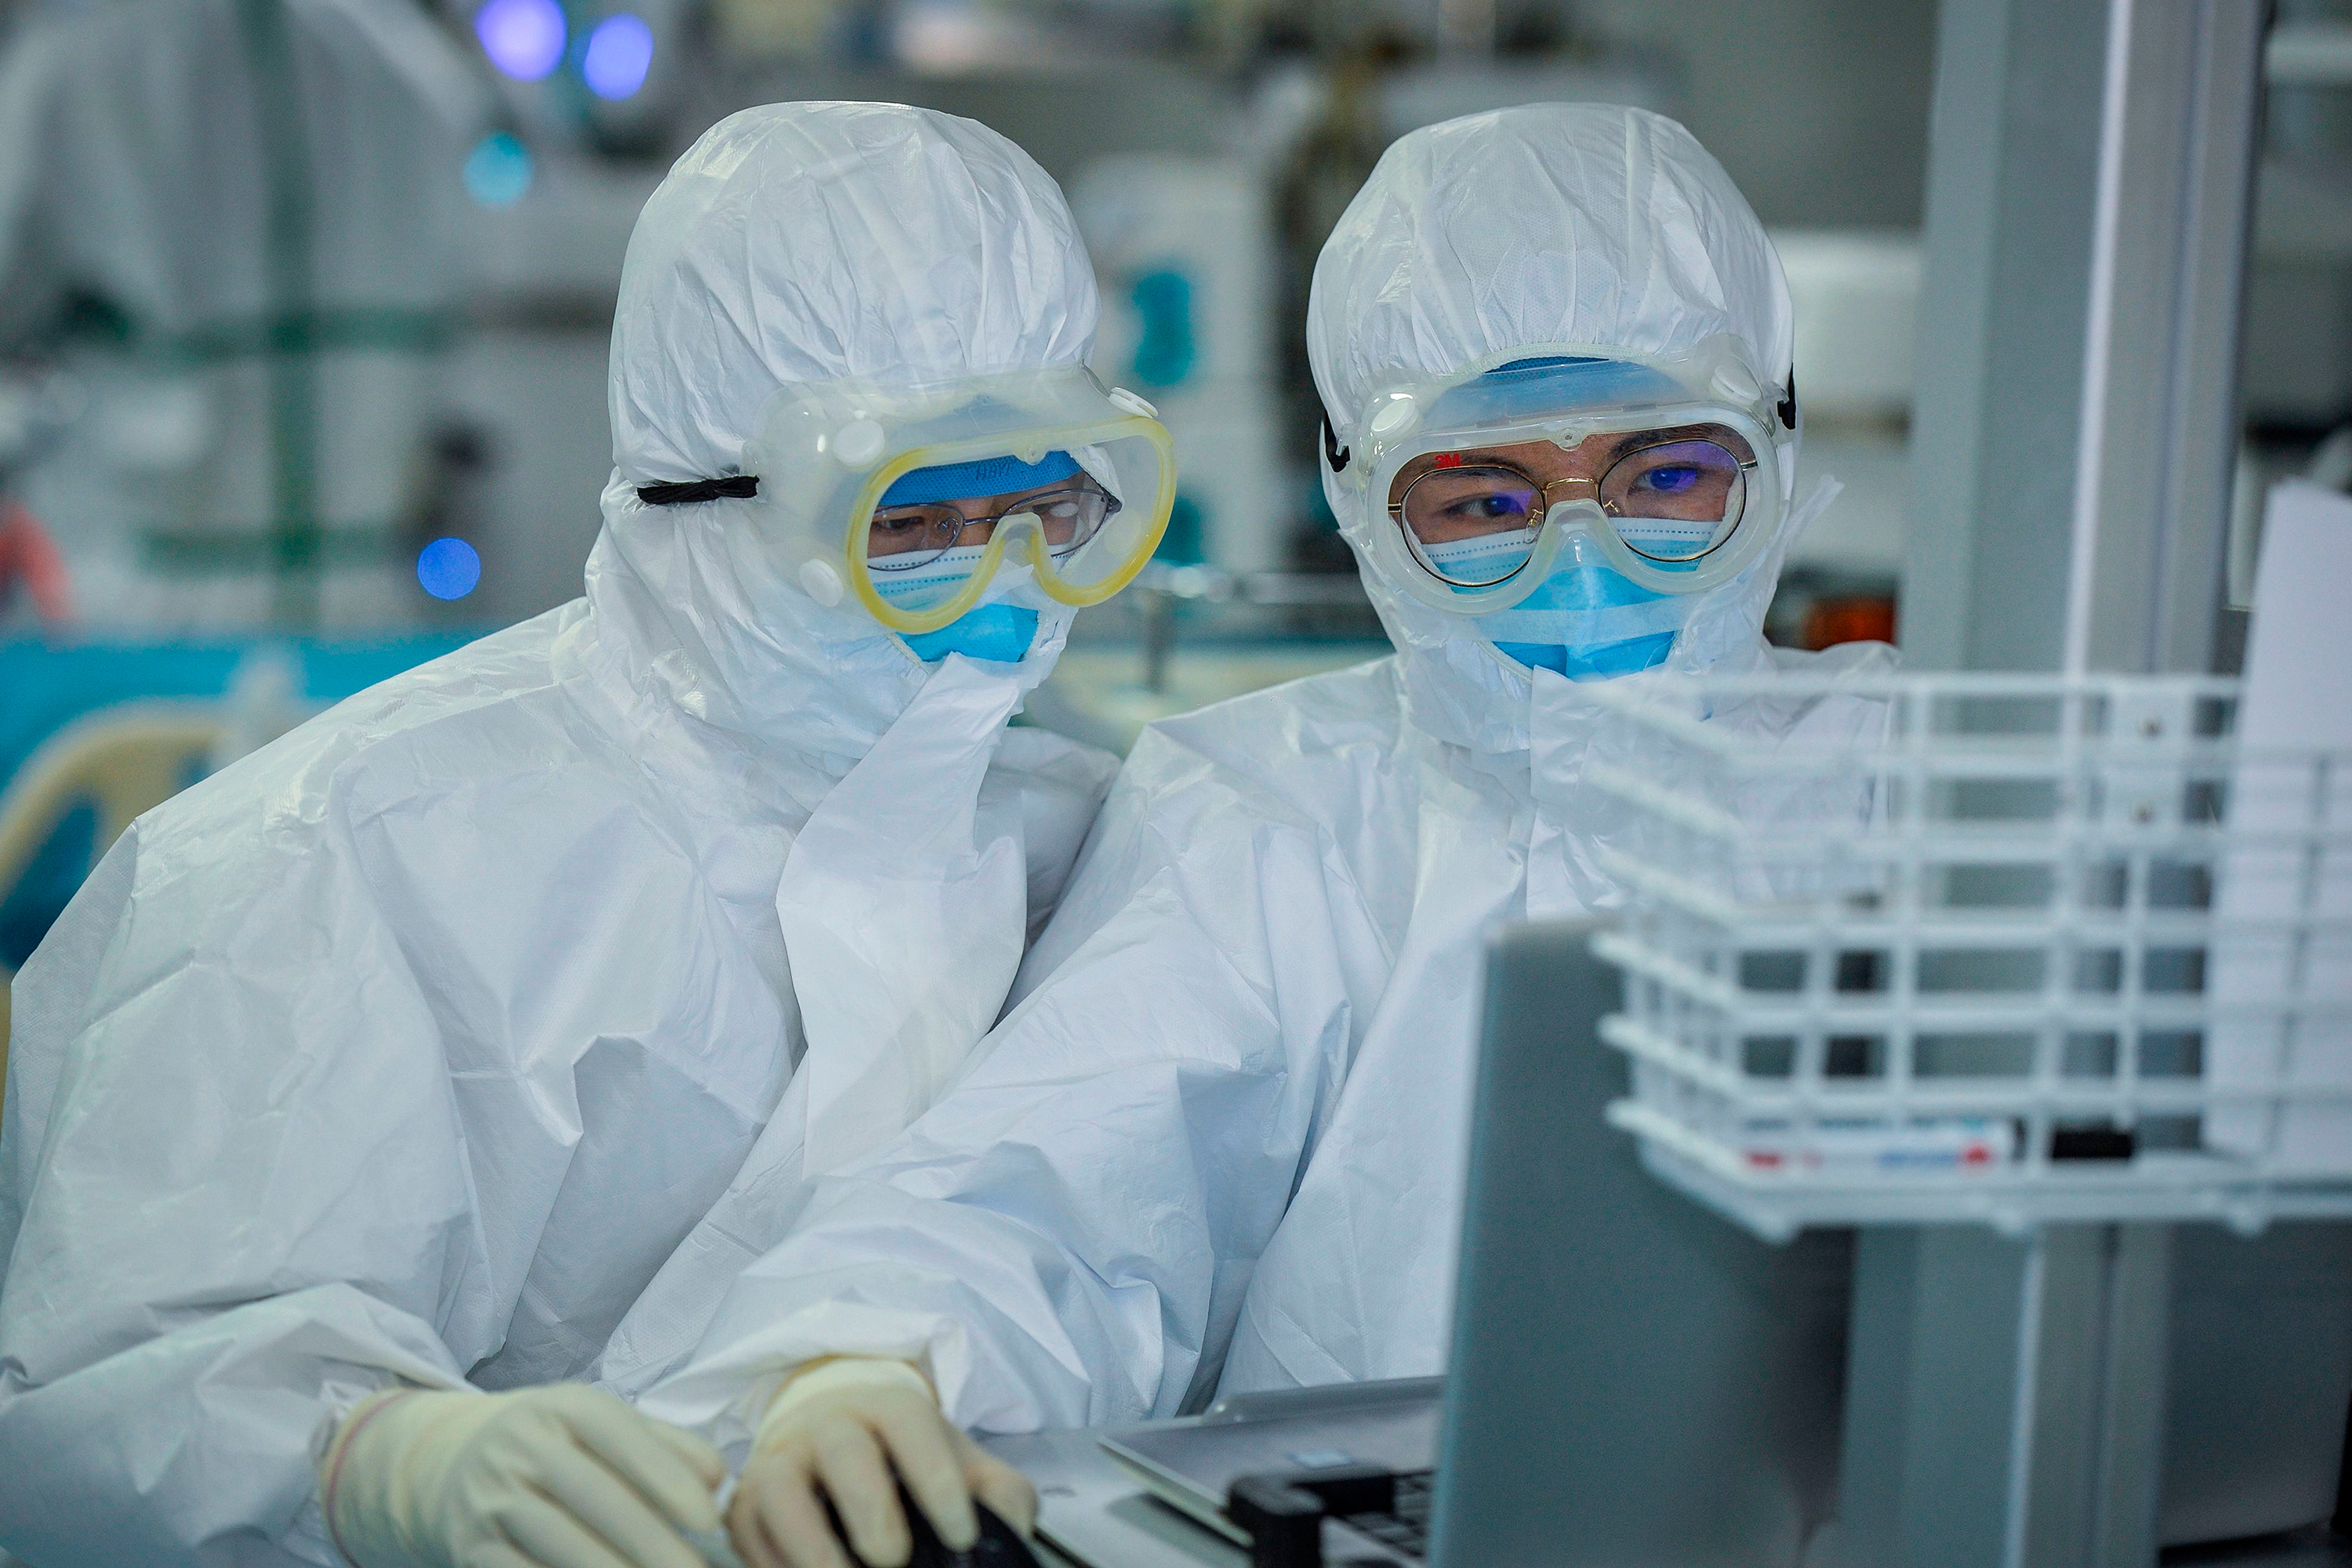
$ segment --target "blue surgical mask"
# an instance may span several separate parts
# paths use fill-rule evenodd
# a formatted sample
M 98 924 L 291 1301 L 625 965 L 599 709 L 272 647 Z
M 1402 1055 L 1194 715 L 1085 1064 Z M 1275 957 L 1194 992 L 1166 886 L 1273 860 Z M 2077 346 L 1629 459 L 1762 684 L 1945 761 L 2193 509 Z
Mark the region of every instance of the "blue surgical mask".
M 1035 638 L 1040 620 L 1038 610 L 1001 603 L 979 605 L 936 632 L 905 635 L 902 639 L 922 662 L 934 663 L 952 653 L 961 653 L 971 658 L 1016 664 L 1024 658 Z
M 1563 559 L 1545 580 L 1516 605 L 1475 617 L 1478 629 L 1506 656 L 1528 667 L 1549 668 L 1572 679 L 1607 679 L 1637 672 L 1663 663 L 1694 605 L 1690 596 L 1661 594 L 1643 588 L 1607 566 Z M 1495 541 L 1477 539 L 1423 547 L 1434 564 L 1465 575 L 1494 576 L 1512 564 L 1478 562 L 1474 558 L 1497 551 Z M 1523 559 L 1528 548 L 1522 542 L 1516 547 Z
M 943 627 L 929 633 L 907 635 L 903 639 L 920 660 L 931 664 L 956 651 L 974 658 L 1015 664 L 1024 658 L 1035 636 L 1040 618 L 1037 610 L 1001 602 L 980 605 Z M 964 546 L 948 550 L 924 566 L 900 573 L 873 572 L 875 589 L 887 602 L 915 609 L 949 598 L 967 580 L 985 552 L 986 546 Z

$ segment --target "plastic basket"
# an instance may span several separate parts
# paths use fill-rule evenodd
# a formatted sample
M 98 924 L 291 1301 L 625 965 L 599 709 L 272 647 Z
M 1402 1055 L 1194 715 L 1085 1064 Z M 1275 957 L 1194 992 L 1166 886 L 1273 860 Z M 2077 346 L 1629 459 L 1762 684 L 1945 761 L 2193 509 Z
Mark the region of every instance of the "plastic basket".
M 1625 977 L 1624 1006 L 1601 1031 L 1631 1061 L 1632 1096 L 1609 1108 L 1656 1174 L 1769 1238 L 1821 1224 L 1984 1222 L 2014 1232 L 2046 1221 L 2212 1218 L 2251 1232 L 2283 1215 L 2352 1215 L 2352 754 L 2235 744 L 2236 683 L 2198 679 L 1920 676 L 1836 680 L 1786 677 L 1659 679 L 1591 686 L 1620 743 L 1597 743 L 1586 776 L 1616 815 L 1602 868 L 1624 893 L 1622 922 L 1596 944 Z M 1873 699 L 1885 720 L 1813 740 L 1801 717 L 1829 693 Z

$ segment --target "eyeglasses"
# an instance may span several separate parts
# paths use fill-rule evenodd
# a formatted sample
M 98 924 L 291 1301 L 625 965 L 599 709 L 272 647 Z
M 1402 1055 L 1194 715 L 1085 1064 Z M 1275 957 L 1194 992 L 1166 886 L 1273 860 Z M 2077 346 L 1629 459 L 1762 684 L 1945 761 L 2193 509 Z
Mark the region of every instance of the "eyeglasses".
M 1025 495 L 994 514 L 974 518 L 947 501 L 877 509 L 866 531 L 866 557 L 869 569 L 877 572 L 908 571 L 929 564 L 960 542 L 968 530 L 980 530 L 979 539 L 985 542 L 999 524 L 1016 515 L 1034 515 L 1051 557 L 1065 559 L 1091 541 L 1120 509 L 1120 502 L 1092 481 L 1081 480 Z
M 1528 441 L 1475 453 L 1439 452 L 1416 459 L 1401 469 L 1391 489 L 1391 509 L 1421 565 L 1441 580 L 1466 589 L 1494 585 L 1515 574 L 1531 555 L 1549 510 L 1563 499 L 1592 500 L 1623 544 L 1646 560 L 1670 566 L 1696 562 L 1729 541 L 1746 511 L 1755 463 L 1745 441 L 1727 427 L 1706 426 L 1672 431 L 1593 436 L 1565 448 L 1550 441 Z M 1539 480 L 1537 472 L 1554 472 L 1559 477 Z

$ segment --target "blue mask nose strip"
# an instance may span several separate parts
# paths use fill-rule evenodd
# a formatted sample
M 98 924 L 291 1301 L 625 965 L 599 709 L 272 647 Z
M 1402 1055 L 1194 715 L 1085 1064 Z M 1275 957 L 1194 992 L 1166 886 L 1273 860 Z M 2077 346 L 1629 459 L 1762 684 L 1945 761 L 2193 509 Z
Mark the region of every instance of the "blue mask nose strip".
M 971 658 L 1004 663 L 1018 663 L 1026 656 L 1036 636 L 1040 618 L 1037 610 L 1004 604 L 981 605 L 936 632 L 904 636 L 904 640 L 919 659 L 928 664 L 943 659 L 950 653 L 961 653 Z
M 1001 602 L 979 605 L 945 626 L 928 633 L 904 635 L 904 640 L 919 659 L 931 664 L 953 652 L 994 662 L 1015 663 L 1024 658 L 1036 634 L 1040 616 L 1036 610 Z M 896 604 L 919 604 L 954 591 L 968 577 L 986 551 L 985 545 L 951 548 L 925 567 L 877 579 L 877 587 L 885 600 Z

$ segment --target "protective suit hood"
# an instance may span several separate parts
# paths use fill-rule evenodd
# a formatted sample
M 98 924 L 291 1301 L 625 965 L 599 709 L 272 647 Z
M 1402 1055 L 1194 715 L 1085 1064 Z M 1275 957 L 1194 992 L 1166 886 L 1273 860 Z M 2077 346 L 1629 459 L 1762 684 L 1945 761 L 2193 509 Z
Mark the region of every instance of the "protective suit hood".
M 647 507 L 637 486 L 736 475 L 763 405 L 782 386 L 844 378 L 908 385 L 1086 362 L 1098 313 L 1092 268 L 1058 189 L 1022 150 L 981 124 L 931 110 L 882 103 L 773 104 L 743 110 L 713 126 L 681 157 L 645 207 L 627 249 L 613 338 L 609 396 L 615 469 L 603 499 L 604 527 L 588 565 L 587 594 L 606 641 L 635 651 L 620 674 L 633 689 L 765 751 L 784 750 L 835 778 L 869 748 L 934 673 L 853 603 L 822 606 L 792 581 L 762 542 L 755 506 L 740 500 Z M 1068 632 L 1069 611 L 1046 605 L 1035 641 L 1013 677 L 1024 693 L 1046 677 Z
M 1791 369 L 1793 314 L 1782 268 L 1759 222 L 1717 162 L 1679 123 L 1637 108 L 1579 103 L 1530 105 L 1473 115 L 1412 132 L 1390 147 L 1327 241 L 1314 272 L 1307 330 L 1311 367 L 1336 442 L 1346 447 L 1372 396 L 1400 380 L 1437 378 L 1532 345 L 1573 344 L 1655 358 L 1677 357 L 1718 336 L 1732 337 L 1759 377 L 1785 387 Z M 1447 614 L 1402 593 L 1365 552 L 1370 530 L 1392 526 L 1383 502 L 1346 484 L 1325 464 L 1325 493 L 1358 559 L 1368 592 L 1401 656 L 1416 721 L 1444 739 L 1489 755 L 1529 747 L 1531 696 L 1575 704 L 1562 677 L 1526 668 L 1496 652 L 1471 616 Z M 1742 575 L 1696 597 L 1668 668 L 1721 668 L 1730 658 L 1761 658 L 1760 625 L 1787 545 L 1817 506 L 1790 512 L 1779 537 Z

